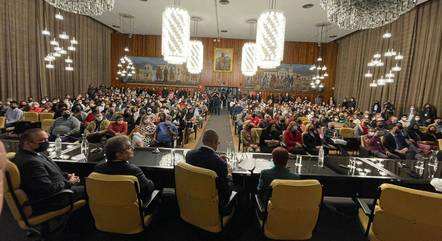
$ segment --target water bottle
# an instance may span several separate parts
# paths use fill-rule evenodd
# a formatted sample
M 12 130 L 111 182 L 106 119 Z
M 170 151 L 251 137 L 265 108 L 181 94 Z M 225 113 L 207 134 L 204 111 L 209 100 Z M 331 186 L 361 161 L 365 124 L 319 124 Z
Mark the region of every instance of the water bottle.
M 82 135 L 82 140 L 80 146 L 82 155 L 83 154 L 87 159 L 89 152 L 89 144 L 87 138 L 85 134 Z
M 55 141 L 55 153 L 57 158 L 60 158 L 61 157 L 62 147 L 62 140 L 60 136 L 61 135 L 57 135 L 57 137 Z
M 319 150 L 318 161 L 318 166 L 322 168 L 324 167 L 324 149 L 322 145 Z

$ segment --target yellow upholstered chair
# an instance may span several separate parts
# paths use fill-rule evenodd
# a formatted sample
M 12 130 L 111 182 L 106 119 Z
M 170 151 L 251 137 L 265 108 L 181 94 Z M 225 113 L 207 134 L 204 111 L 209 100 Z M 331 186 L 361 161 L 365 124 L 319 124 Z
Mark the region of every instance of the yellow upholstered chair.
M 442 152 L 442 139 L 438 139 L 439 150 L 441 150 Z
M 442 214 L 442 194 L 440 194 L 403 187 L 391 184 L 383 184 L 380 186 L 381 192 L 379 200 L 371 209 L 365 203 L 358 199 L 361 208 L 359 211 L 359 218 L 366 235 L 368 235 L 370 241 L 393 241 L 442 240 L 442 224 L 441 220 Z
M 312 232 L 316 225 L 318 219 L 320 207 L 322 203 L 322 187 L 318 180 L 282 180 L 276 179 L 271 182 L 272 190 L 272 195 L 266 206 L 261 203 L 257 195 L 255 199 L 257 203 L 258 211 L 262 215 L 257 215 L 265 236 L 268 238 L 276 240 L 304 240 L 312 238 Z
M 6 125 L 6 118 L 4 116 L 0 116 L 0 129 L 4 129 Z
M 37 122 L 39 121 L 39 117 L 38 113 L 34 112 L 23 112 L 23 119 L 24 121 Z
M 354 138 L 354 130 L 353 128 L 349 128 L 343 127 L 341 128 L 340 129 L 340 134 L 342 137 L 343 138 Z
M 39 203 L 43 203 L 59 195 L 73 194 L 73 190 L 66 189 L 42 199 L 30 202 L 26 193 L 21 188 L 21 180 L 20 173 L 16 165 L 12 161 L 15 157 L 15 153 L 8 153 L 7 156 L 8 160 L 6 164 L 5 181 L 5 200 L 14 218 L 17 222 L 20 228 L 34 232 L 40 236 L 44 237 L 49 234 L 38 231 L 38 226 L 47 225 L 49 221 L 64 215 L 66 215 L 82 207 L 86 204 L 86 200 L 80 200 L 73 203 L 72 204 L 60 209 L 37 215 L 33 215 L 32 205 Z
M 54 113 L 43 112 L 38 114 L 39 116 L 39 120 L 42 121 L 46 119 L 54 119 Z
M 224 227 L 231 218 L 233 216 L 234 210 L 228 215 L 223 217 L 219 211 L 219 203 L 218 192 L 216 186 L 216 181 L 217 175 L 214 171 L 194 166 L 180 161 L 175 168 L 176 195 L 180 211 L 180 215 L 183 220 L 195 226 L 207 231 L 215 233 L 222 232 Z M 233 191 L 228 205 L 231 203 L 236 193 Z
M 41 129 L 42 129 L 48 133 L 51 134 L 49 133 L 55 121 L 54 119 L 45 119 L 41 121 Z
M 101 231 L 105 232 L 123 234 L 134 234 L 142 232 L 150 223 L 153 215 L 144 213 L 143 209 L 148 207 L 156 197 L 159 197 L 159 191 L 155 190 L 152 194 L 150 200 L 144 204 L 140 198 L 138 180 L 135 176 L 125 175 L 109 175 L 93 172 L 86 179 L 86 188 L 89 206 L 94 219 L 96 228 Z
M 422 133 L 427 133 L 428 131 L 428 127 L 422 126 L 419 127 L 419 128 Z

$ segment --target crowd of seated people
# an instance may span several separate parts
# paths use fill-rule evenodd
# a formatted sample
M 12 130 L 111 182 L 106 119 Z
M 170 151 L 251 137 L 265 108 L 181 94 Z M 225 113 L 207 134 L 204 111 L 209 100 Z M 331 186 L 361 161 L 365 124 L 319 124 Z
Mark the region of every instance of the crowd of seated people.
M 182 89 L 172 90 L 162 89 L 142 89 L 118 88 L 102 86 L 95 88 L 90 86 L 86 94 L 80 94 L 75 97 L 67 95 L 62 99 L 45 97 L 37 101 L 30 97 L 26 100 L 18 101 L 9 98 L 4 104 L 0 102 L 0 116 L 4 116 L 6 124 L 5 128 L 14 127 L 21 123 L 26 122 L 25 114 L 29 112 L 38 113 L 52 113 L 54 121 L 48 130 L 49 140 L 54 140 L 59 137 L 68 142 L 75 142 L 84 134 L 91 143 L 104 143 L 106 139 L 115 136 L 124 135 L 129 137 L 133 145 L 138 147 L 155 146 L 171 147 L 184 144 L 191 133 L 195 132 L 202 124 L 205 117 L 208 113 L 208 104 L 217 96 L 211 96 L 202 91 Z
M 229 104 L 230 112 L 234 122 L 242 151 L 258 151 L 269 153 L 277 147 L 283 147 L 293 154 L 304 154 L 317 155 L 322 146 L 326 154 L 331 150 L 340 155 L 348 155 L 357 151 L 362 156 L 370 155 L 382 158 L 403 158 L 413 159 L 431 154 L 431 151 L 438 149 L 438 140 L 442 138 L 442 120 L 437 117 L 436 109 L 430 104 L 425 104 L 420 112 L 412 105 L 409 110 L 401 114 L 396 111 L 394 105 L 390 102 L 386 102 L 382 105 L 376 101 L 369 110 L 363 111 L 359 110 L 355 98 L 345 98 L 339 106 L 332 97 L 329 101 L 318 104 L 305 99 L 270 95 L 267 99 L 250 95 L 242 99 L 233 99 Z

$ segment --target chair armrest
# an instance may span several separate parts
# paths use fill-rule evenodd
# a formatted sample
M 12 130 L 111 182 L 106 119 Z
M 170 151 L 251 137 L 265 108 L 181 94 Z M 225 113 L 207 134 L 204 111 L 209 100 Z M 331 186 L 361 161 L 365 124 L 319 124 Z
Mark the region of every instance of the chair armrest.
M 259 212 L 262 214 L 266 212 L 266 210 L 263 203 L 262 202 L 257 194 L 254 195 L 255 198 L 255 202 Z
M 361 199 L 360 198 L 356 198 L 357 204 L 361 207 L 363 211 L 366 216 L 371 217 L 373 215 L 372 211 L 366 202 L 365 202 Z
M 151 195 L 149 199 L 150 200 L 148 200 L 143 204 L 143 208 L 145 209 L 149 207 L 152 204 L 155 199 L 160 197 L 160 190 L 154 190 Z
M 74 193 L 74 191 L 70 189 L 64 189 L 58 192 L 48 196 L 41 199 L 36 200 L 31 202 L 27 201 L 23 203 L 23 206 L 31 206 L 40 203 L 44 202 L 51 199 L 59 196 L 63 194 L 69 194 L 69 196 L 72 196 Z

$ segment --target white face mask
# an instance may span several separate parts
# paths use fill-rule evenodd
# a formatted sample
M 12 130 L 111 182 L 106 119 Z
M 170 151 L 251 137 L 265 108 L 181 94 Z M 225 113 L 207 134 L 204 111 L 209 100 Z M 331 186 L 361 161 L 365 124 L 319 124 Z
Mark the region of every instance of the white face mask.
M 103 119 L 103 117 L 101 116 L 99 117 L 97 117 L 96 120 L 98 121 L 102 121 Z

